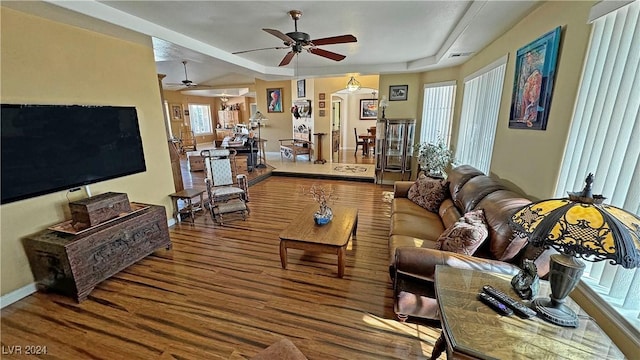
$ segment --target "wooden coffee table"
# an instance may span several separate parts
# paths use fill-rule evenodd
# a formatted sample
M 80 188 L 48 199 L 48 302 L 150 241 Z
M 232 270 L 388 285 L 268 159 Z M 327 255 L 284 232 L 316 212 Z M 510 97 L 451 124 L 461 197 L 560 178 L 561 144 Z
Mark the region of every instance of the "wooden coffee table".
M 306 207 L 302 211 L 280 234 L 280 252 L 281 264 L 283 269 L 287 269 L 287 250 L 288 248 L 325 253 L 337 254 L 338 260 L 338 276 L 343 278 L 345 265 L 345 249 L 351 236 L 356 237 L 358 217 L 358 210 L 355 208 L 336 206 L 331 207 L 334 215 L 333 220 L 325 225 L 316 225 L 313 216 L 318 209 L 318 205 L 314 204 Z
M 540 359 L 624 359 L 624 355 L 598 325 L 591 319 L 585 313 L 572 299 L 568 298 L 566 304 L 579 315 L 579 328 L 560 327 L 536 317 L 524 319 L 514 315 L 508 317 L 500 315 L 477 299 L 477 293 L 487 284 L 503 291 L 515 299 L 520 299 L 510 285 L 511 276 L 489 272 L 461 269 L 441 265 L 437 265 L 435 274 L 436 294 L 440 311 L 442 334 L 435 344 L 431 359 L 435 359 L 446 349 L 448 359 Z M 548 281 L 541 281 L 538 297 L 547 297 L 550 292 Z

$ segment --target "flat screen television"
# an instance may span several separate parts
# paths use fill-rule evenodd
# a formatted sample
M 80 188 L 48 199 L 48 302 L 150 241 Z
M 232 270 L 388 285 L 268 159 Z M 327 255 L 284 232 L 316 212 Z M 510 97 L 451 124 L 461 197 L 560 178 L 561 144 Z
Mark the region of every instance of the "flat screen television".
M 54 192 L 73 188 L 123 176 L 146 171 L 146 167 L 137 114 L 135 107 L 106 106 L 50 105 L 28 105 L 2 104 L 0 116 L 1 128 L 1 203 L 3 204 Z

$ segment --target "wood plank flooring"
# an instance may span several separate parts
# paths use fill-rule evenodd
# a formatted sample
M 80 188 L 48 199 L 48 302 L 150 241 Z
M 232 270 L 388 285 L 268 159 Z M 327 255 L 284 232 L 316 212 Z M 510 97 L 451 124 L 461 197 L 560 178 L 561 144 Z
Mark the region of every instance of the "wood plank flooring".
M 173 250 L 160 250 L 97 286 L 85 302 L 78 304 L 69 298 L 54 294 L 37 293 L 3 309 L 1 315 L 2 359 L 24 358 L 25 345 L 46 346 L 47 354 L 30 358 L 57 359 L 240 359 L 249 358 L 283 337 L 287 337 L 310 359 L 427 359 L 440 333 L 439 329 L 421 324 L 396 322 L 393 312 L 392 290 L 387 270 L 390 203 L 385 200 L 391 187 L 365 183 L 280 177 L 271 177 L 250 188 L 251 212 L 247 221 L 237 220 L 218 227 L 207 214 L 198 215 L 195 225 L 183 223 L 170 228 Z M 289 250 L 287 271 L 281 268 L 279 256 L 279 234 L 301 209 L 314 201 L 300 190 L 315 183 L 332 187 L 337 196 L 334 204 L 359 207 L 358 236 L 348 244 L 344 279 L 337 278 L 337 256 Z M 21 345 L 23 354 L 8 355 L 8 351 Z

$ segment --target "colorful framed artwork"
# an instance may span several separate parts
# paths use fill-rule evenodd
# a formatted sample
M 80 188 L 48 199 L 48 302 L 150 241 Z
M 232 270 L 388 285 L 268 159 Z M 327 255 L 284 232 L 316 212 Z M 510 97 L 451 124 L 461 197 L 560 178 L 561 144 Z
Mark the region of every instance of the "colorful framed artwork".
M 377 119 L 378 111 L 378 99 L 360 99 L 360 120 L 373 120 Z
M 302 80 L 298 80 L 297 83 L 297 94 L 298 98 L 304 98 L 306 95 L 305 81 L 304 79 Z
M 282 94 L 283 88 L 272 88 L 266 90 L 267 92 L 268 113 L 275 113 L 284 112 L 282 104 Z
M 406 101 L 408 97 L 408 85 L 391 85 L 389 88 L 389 100 L 392 101 Z
M 177 121 L 181 120 L 182 118 L 182 112 L 183 112 L 181 104 L 171 104 L 170 109 L 171 107 L 171 114 L 172 120 Z
M 557 27 L 529 44 L 519 49 L 516 54 L 515 73 L 509 121 L 509 128 L 541 130 L 546 130 L 551 101 L 561 33 L 561 27 Z
M 319 100 L 325 100 L 325 93 L 319 93 Z

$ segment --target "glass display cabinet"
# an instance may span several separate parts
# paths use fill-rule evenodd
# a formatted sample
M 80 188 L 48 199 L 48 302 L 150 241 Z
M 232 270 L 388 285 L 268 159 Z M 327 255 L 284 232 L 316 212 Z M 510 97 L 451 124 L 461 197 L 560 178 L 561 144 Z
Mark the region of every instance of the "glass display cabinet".
M 411 175 L 411 166 L 413 154 L 413 145 L 415 133 L 415 119 L 383 119 L 378 120 L 376 138 L 376 172 L 378 175 L 379 184 L 383 181 L 384 172 L 391 172 L 400 173 L 403 181 L 405 177 L 405 173 L 409 173 L 409 179 Z

